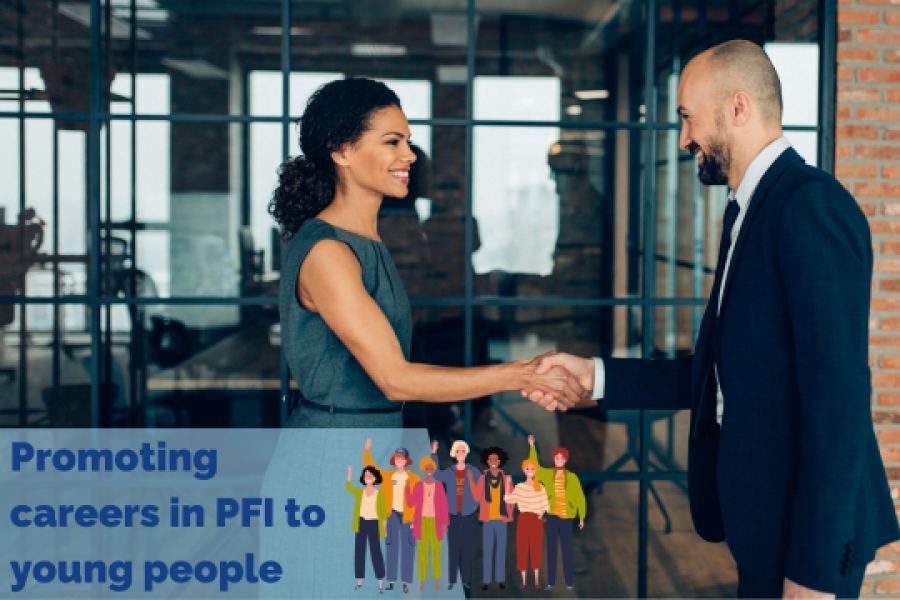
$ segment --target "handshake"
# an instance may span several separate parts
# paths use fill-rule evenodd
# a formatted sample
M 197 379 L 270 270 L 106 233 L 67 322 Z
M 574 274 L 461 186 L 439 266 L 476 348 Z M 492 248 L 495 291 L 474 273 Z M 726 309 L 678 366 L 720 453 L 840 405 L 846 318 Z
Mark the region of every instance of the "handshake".
M 522 371 L 521 394 L 525 397 L 549 411 L 557 410 L 564 411 L 575 406 L 583 399 L 589 398 L 594 387 L 594 378 L 595 366 L 593 360 L 579 357 L 570 354 L 555 352 L 549 352 L 518 364 Z

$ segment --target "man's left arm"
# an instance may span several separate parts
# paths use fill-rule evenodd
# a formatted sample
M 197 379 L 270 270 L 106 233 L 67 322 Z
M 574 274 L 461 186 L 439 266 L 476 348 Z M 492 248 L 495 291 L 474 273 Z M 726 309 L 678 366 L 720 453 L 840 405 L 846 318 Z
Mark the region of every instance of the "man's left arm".
M 802 185 L 787 201 L 779 222 L 777 241 L 777 260 L 790 316 L 800 405 L 800 462 L 791 518 L 785 576 L 789 581 L 820 592 L 836 593 L 840 566 L 848 542 L 854 541 L 855 502 L 864 469 L 865 448 L 872 431 L 870 408 L 871 379 L 868 364 L 869 309 L 872 268 L 872 249 L 868 223 L 853 198 L 835 182 L 820 180 Z

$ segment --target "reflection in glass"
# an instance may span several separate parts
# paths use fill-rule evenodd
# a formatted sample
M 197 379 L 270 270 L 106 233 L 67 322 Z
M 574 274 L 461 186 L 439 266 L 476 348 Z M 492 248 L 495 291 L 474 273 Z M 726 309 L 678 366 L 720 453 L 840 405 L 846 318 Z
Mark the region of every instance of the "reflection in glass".
M 264 123 L 242 124 L 192 122 L 114 121 L 107 122 L 101 142 L 103 147 L 103 180 L 111 183 L 102 189 L 104 219 L 109 214 L 110 238 L 104 241 L 105 292 L 109 295 L 163 297 L 224 297 L 273 295 L 277 288 L 268 274 L 272 272 L 274 225 L 265 208 L 277 179 L 277 168 L 281 161 L 281 124 Z
M 322 4 L 292 1 L 291 71 L 310 73 L 325 71 L 383 80 L 398 93 L 409 118 L 466 118 L 466 73 L 467 21 L 464 6 L 443 6 L 438 3 L 402 2 L 393 4 L 389 10 L 374 3 L 344 3 L 340 7 L 324 8 Z M 414 128 L 413 135 L 427 151 L 423 137 Z M 291 115 L 298 116 L 303 112 L 292 103 Z
M 102 381 L 116 393 L 107 401 L 132 409 L 130 422 L 149 427 L 272 427 L 280 424 L 280 332 L 275 307 L 257 306 L 245 307 L 222 305 L 159 305 L 134 306 L 114 305 L 110 308 L 111 330 L 106 324 L 106 312 L 103 313 Z
M 473 177 L 473 216 L 478 222 L 481 246 L 472 256 L 473 268 L 476 274 L 498 271 L 527 274 L 548 275 L 553 271 L 553 252 L 557 242 L 559 222 L 559 199 L 553 182 L 547 158 L 551 147 L 559 138 L 558 127 L 479 127 L 474 132 Z M 550 121 L 557 119 L 559 107 L 559 79 L 551 77 L 478 77 L 474 83 L 474 118 L 483 120 Z
M 0 427 L 40 426 L 61 427 L 90 427 L 90 370 L 92 366 L 90 352 L 89 307 L 77 304 L 31 304 L 27 305 L 0 305 Z M 52 295 L 53 272 L 30 271 L 28 275 L 34 288 L 43 287 L 38 295 Z
M 465 129 L 461 127 L 434 127 L 433 132 L 433 154 L 414 140 L 417 161 L 411 166 L 409 192 L 405 198 L 385 198 L 380 211 L 378 224 L 380 236 L 387 246 L 397 267 L 407 293 L 413 298 L 460 297 L 465 294 L 465 178 L 464 163 Z
M 664 129 L 657 134 L 656 238 L 655 242 L 656 280 L 656 298 L 702 298 L 707 296 L 712 285 L 721 234 L 722 217 L 727 201 L 728 191 L 726 186 L 704 186 L 698 181 L 696 159 L 689 153 L 678 148 L 678 131 Z M 672 351 L 674 341 L 661 347 Z
M 478 22 L 475 76 L 518 77 L 552 77 L 558 80 L 553 116 L 549 120 L 578 121 L 596 121 L 631 120 L 617 115 L 617 105 L 622 97 L 628 96 L 632 87 L 641 95 L 637 81 L 641 79 L 643 44 L 639 33 L 645 29 L 644 16 L 641 5 L 589 0 L 560 3 L 525 3 L 513 0 L 476 0 Z M 636 115 L 638 101 L 633 108 Z
M 637 131 L 584 130 L 515 126 L 479 126 L 474 129 L 473 208 L 481 245 L 473 255 L 477 295 L 523 297 L 634 297 L 640 293 L 641 235 L 641 136 Z M 492 78 L 503 90 L 525 78 Z
M 137 90 L 114 85 L 108 89 L 112 102 L 134 103 L 134 112 L 141 114 L 181 114 L 185 113 L 240 114 L 245 111 L 242 90 L 246 84 L 246 73 L 253 69 L 279 69 L 281 47 L 280 8 L 279 3 L 249 3 L 227 7 L 181 0 L 173 1 L 142 0 L 133 7 L 127 3 L 113 3 L 111 20 L 112 28 L 110 37 L 104 40 L 104 66 L 118 78 L 136 76 Z M 169 89 L 165 103 L 146 102 L 146 91 L 141 89 L 141 79 L 153 77 L 165 78 Z M 62 3 L 60 11 L 74 4 Z

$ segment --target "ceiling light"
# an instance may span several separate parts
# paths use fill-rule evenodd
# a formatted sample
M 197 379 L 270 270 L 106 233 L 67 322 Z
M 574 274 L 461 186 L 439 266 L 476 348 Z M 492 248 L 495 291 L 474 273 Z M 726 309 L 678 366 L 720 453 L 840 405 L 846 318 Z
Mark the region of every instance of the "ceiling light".
M 194 78 L 201 79 L 228 79 L 228 72 L 202 59 L 179 59 L 163 58 L 161 61 L 162 64 L 174 70 L 180 71 Z
M 387 56 L 401 56 L 406 55 L 407 51 L 406 46 L 391 44 L 367 43 L 352 44 L 351 51 L 354 56 L 382 57 Z
M 83 4 L 72 2 L 61 2 L 58 7 L 59 13 L 88 28 L 91 26 L 91 8 L 89 4 Z M 110 22 L 111 26 L 110 31 L 110 37 L 113 39 L 130 39 L 131 35 L 131 31 L 130 24 L 116 17 L 111 17 Z M 137 39 L 146 40 L 153 37 L 150 33 L 138 27 L 135 34 Z
M 280 36 L 284 30 L 279 26 L 256 26 L 251 29 L 251 33 L 254 35 L 269 36 Z M 290 34 L 293 36 L 312 35 L 313 33 L 312 29 L 307 27 L 290 27 Z
M 574 92 L 574 94 L 578 99 L 583 100 L 608 99 L 610 94 L 608 90 L 582 90 Z
M 437 78 L 439 83 L 447 85 L 466 85 L 468 80 L 468 70 L 466 65 L 438 65 L 437 70 Z
M 573 116 L 579 116 L 582 112 L 582 107 L 579 105 L 571 105 L 566 108 L 566 114 Z
M 167 10 L 155 9 L 146 9 L 138 8 L 134 13 L 137 21 L 147 25 L 165 24 L 169 18 L 169 13 Z M 111 12 L 115 18 L 120 18 L 125 21 L 130 21 L 132 14 L 131 8 L 118 8 L 114 7 Z

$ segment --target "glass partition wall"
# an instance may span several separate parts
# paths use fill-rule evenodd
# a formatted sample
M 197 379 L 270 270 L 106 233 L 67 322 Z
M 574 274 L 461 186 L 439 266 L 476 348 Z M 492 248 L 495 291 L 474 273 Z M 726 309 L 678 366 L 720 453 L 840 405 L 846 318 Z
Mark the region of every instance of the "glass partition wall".
M 806 160 L 830 170 L 833 156 L 835 0 L 390 0 L 374 3 L 345 0 L 262 0 L 255 2 L 184 0 L 95 0 L 88 2 L 0 0 L 0 387 L 0 424 L 11 427 L 278 427 L 289 415 L 281 399 L 292 383 L 281 353 L 277 306 L 281 245 L 266 208 L 283 158 L 298 153 L 296 122 L 311 92 L 327 81 L 356 75 L 381 79 L 399 93 L 419 154 L 411 196 L 384 201 L 379 225 L 414 304 L 414 360 L 445 365 L 485 365 L 557 350 L 588 356 L 672 357 L 690 353 L 711 285 L 727 190 L 700 186 L 693 157 L 679 149 L 675 100 L 680 70 L 698 52 L 722 41 L 742 37 L 764 45 L 783 78 L 787 135 Z M 591 574 L 577 573 L 577 591 L 586 596 L 733 596 L 737 579 L 727 548 L 697 543 L 686 502 L 686 412 L 579 410 L 552 415 L 512 393 L 451 405 L 407 404 L 406 425 L 427 428 L 442 444 L 443 462 L 453 439 L 504 447 L 515 461 L 526 457 L 530 433 L 543 451 L 565 445 L 590 497 L 585 531 L 576 534 L 576 564 L 592 564 Z

